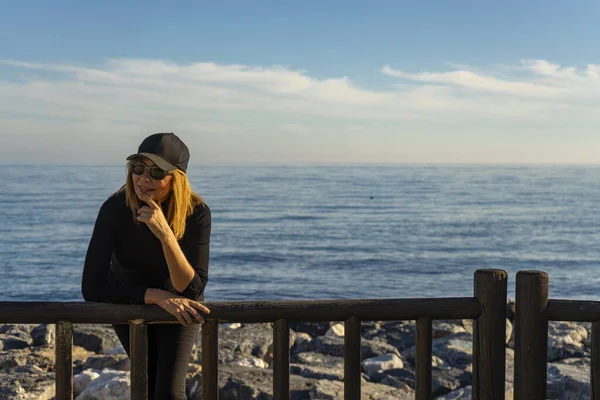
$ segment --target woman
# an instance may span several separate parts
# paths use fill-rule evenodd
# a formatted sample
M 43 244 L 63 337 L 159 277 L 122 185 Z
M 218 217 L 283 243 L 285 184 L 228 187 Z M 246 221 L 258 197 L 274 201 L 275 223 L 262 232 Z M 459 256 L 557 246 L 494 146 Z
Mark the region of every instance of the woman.
M 137 153 L 128 157 L 128 172 L 125 185 L 103 203 L 99 211 L 86 256 L 82 280 L 82 293 L 85 301 L 158 305 L 176 317 L 180 324 L 148 325 L 148 378 L 150 399 L 185 399 L 185 380 L 192 349 L 202 318 L 201 313 L 210 313 L 208 309 L 200 303 L 208 278 L 209 244 L 211 225 L 211 211 L 199 196 L 192 192 L 186 174 L 189 157 L 188 147 L 174 133 L 157 133 L 146 138 L 140 145 Z M 129 325 L 112 325 L 129 356 Z

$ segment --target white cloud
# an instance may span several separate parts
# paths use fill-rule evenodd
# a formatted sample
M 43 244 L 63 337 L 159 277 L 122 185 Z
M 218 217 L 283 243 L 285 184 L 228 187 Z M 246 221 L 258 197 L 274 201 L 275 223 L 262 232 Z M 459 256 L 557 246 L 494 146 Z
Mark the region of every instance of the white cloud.
M 226 136 L 311 133 L 311 141 L 321 132 L 341 132 L 362 137 L 371 132 L 403 132 L 407 125 L 419 123 L 515 123 L 547 123 L 576 121 L 590 125 L 599 122 L 597 109 L 600 104 L 600 66 L 591 64 L 579 68 L 557 65 L 545 60 L 523 60 L 516 64 L 499 69 L 446 64 L 443 72 L 418 71 L 409 73 L 393 66 L 382 66 L 381 73 L 390 80 L 386 89 L 371 89 L 357 84 L 353 78 L 344 76 L 316 78 L 308 72 L 280 65 L 270 66 L 224 65 L 211 62 L 184 64 L 152 59 L 111 59 L 100 65 L 86 66 L 69 63 L 32 63 L 15 60 L 0 60 L 0 67 L 12 73 L 0 79 L 0 119 L 3 123 L 0 136 L 19 132 L 20 136 L 67 135 L 85 136 L 100 133 L 106 136 L 125 135 L 132 144 L 144 133 L 163 130 L 192 132 L 210 139 L 201 144 L 226 149 L 233 141 Z M 82 140 L 81 146 L 101 146 L 103 141 Z M 51 140 L 41 139 L 38 143 L 50 146 Z M 15 149 L 26 148 L 24 140 Z

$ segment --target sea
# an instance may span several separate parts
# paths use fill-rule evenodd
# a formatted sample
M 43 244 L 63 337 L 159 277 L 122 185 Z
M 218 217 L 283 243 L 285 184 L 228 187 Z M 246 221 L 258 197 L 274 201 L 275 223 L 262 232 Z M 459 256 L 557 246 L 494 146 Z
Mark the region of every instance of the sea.
M 549 273 L 551 298 L 600 300 L 600 166 L 431 165 L 208 166 L 194 165 L 187 171 L 194 191 L 203 197 L 212 210 L 212 228 L 209 279 L 206 301 L 298 299 L 404 298 L 472 296 L 474 273 L 479 268 L 499 268 L 508 271 L 509 298 L 514 297 L 515 276 L 518 270 L 541 270 Z M 0 301 L 82 301 L 80 286 L 84 258 L 98 211 L 104 200 L 125 182 L 125 166 L 2 165 L 0 195 Z

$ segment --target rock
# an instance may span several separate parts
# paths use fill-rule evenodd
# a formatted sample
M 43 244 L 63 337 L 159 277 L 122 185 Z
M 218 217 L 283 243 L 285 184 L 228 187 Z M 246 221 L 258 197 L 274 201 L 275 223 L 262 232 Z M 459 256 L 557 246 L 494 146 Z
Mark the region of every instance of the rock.
M 508 319 L 506 319 L 506 325 L 505 340 L 507 345 L 513 336 L 513 326 L 510 320 Z
M 438 396 L 453 391 L 461 387 L 472 383 L 472 374 L 466 370 L 453 367 L 436 367 L 432 369 L 432 396 Z
M 118 345 L 105 351 L 104 354 L 108 355 L 121 354 L 127 355 L 126 354 L 126 352 L 122 345 Z
M 460 320 L 460 323 L 463 327 L 467 333 L 473 334 L 473 320 L 469 319 L 462 319 L 464 320 Z
M 553 363 L 549 363 L 547 374 L 548 385 L 547 386 L 547 398 L 552 399 L 589 399 L 591 391 L 589 366 L 584 368 L 576 362 L 571 361 L 570 363 L 559 362 Z
M 323 336 L 328 331 L 331 326 L 331 322 L 290 322 L 290 329 L 296 332 L 303 332 L 308 334 L 312 337 Z
M 129 400 L 130 396 L 130 381 L 129 372 L 119 371 L 112 371 L 107 369 L 101 371 L 99 377 L 91 381 L 76 400 Z
M 237 329 L 232 329 L 219 327 L 219 360 L 224 363 L 228 364 L 234 361 L 248 357 L 255 357 L 263 359 L 269 363 L 272 358 L 273 335 L 272 324 L 264 323 L 260 324 L 245 324 Z M 198 349 L 195 359 L 199 363 L 201 359 L 201 346 L 197 345 Z M 290 332 L 290 348 L 295 340 L 295 333 Z
M 249 368 L 224 364 L 219 366 L 219 399 L 224 400 L 253 399 L 272 399 L 273 395 L 273 371 L 268 369 Z M 290 375 L 290 399 L 307 399 L 309 391 L 315 381 L 296 375 Z M 188 399 L 200 399 L 202 375 L 200 371 L 188 375 L 186 383 L 186 391 Z
M 38 326 L 37 326 L 31 330 L 32 345 L 35 346 L 55 346 L 55 324 L 43 324 Z
M 10 350 L 23 349 L 29 347 L 30 341 L 25 340 L 21 338 L 9 335 L 0 334 L 0 350 Z
M 13 368 L 10 372 L 0 372 L 0 399 L 23 400 L 48 400 L 54 397 L 55 393 L 55 373 L 45 371 L 34 365 L 27 365 Z
M 514 322 L 515 314 L 515 305 L 516 307 L 515 300 L 513 299 L 509 299 L 507 303 L 506 312 L 506 317 L 512 322 L 510 323 Z
M 249 356 L 251 357 L 247 357 L 233 361 L 230 365 L 235 365 L 247 367 L 264 368 L 268 368 L 269 364 L 261 359 L 254 357 Z
M 447 336 L 451 334 L 458 333 L 465 333 L 466 329 L 457 321 L 452 321 L 434 320 L 432 324 L 432 335 L 433 339 Z
M 391 386 L 400 389 L 405 389 L 408 385 L 399 379 L 389 375 L 386 375 L 379 383 L 383 385 Z
M 84 370 L 90 369 L 99 370 L 107 369 L 121 371 L 130 371 L 130 361 L 127 355 L 117 354 L 113 355 L 94 355 L 90 356 L 84 364 L 82 368 Z
M 385 354 L 383 355 L 366 359 L 362 363 L 362 370 L 370 377 L 376 374 L 376 373 L 383 372 L 390 369 L 402 369 L 404 366 L 402 361 L 397 355 L 393 354 Z
M 46 371 L 54 370 L 54 354 L 45 354 L 39 351 L 32 352 L 29 348 L 22 350 L 18 350 L 4 351 L 0 352 L 0 372 L 12 373 L 12 370 L 18 367 L 29 366 L 35 366 L 41 370 Z
M 85 390 L 90 383 L 92 381 L 100 377 L 100 373 L 97 371 L 89 369 L 91 370 L 86 370 L 74 376 L 73 380 L 74 388 L 74 396 L 77 396 Z
M 344 353 L 344 339 L 342 338 L 330 336 L 331 337 L 318 337 L 307 343 L 305 343 L 294 350 L 298 352 L 316 352 L 334 356 L 343 357 Z M 400 355 L 395 347 L 382 342 L 365 339 L 361 340 L 361 355 L 362 359 L 365 359 L 389 353 L 392 354 Z
M 310 342 L 312 340 L 312 336 L 309 335 L 309 334 L 302 332 L 298 332 L 300 333 L 296 333 L 296 338 L 293 345 L 293 348 L 301 345 L 306 342 Z
M 584 324 L 573 322 L 566 322 L 550 321 L 548 329 L 548 361 L 551 362 L 576 357 L 583 357 L 586 353 L 585 342 L 588 338 L 589 333 Z
M 361 399 L 366 400 L 392 399 L 403 400 L 414 399 L 415 394 L 413 389 L 407 386 L 399 389 L 394 387 L 380 384 L 366 382 L 361 384 Z M 327 400 L 335 400 L 344 398 L 343 389 L 343 382 L 324 380 L 318 380 L 309 392 L 310 399 Z
M 238 329 L 242 327 L 242 324 L 238 322 L 234 323 L 224 323 L 220 325 L 222 328 L 227 329 L 234 329 L 232 330 Z
M 432 352 L 438 356 L 444 363 L 457 368 L 463 368 L 472 363 L 472 353 L 473 339 L 471 334 L 465 333 L 459 333 L 432 340 Z M 414 346 L 402 352 L 402 357 L 414 365 L 416 353 L 416 347 Z
M 311 365 L 330 368 L 344 368 L 344 358 L 342 357 L 331 356 L 326 354 L 315 352 L 303 352 L 292 355 L 291 360 L 293 362 L 307 365 Z
M 320 379 L 333 380 L 343 380 L 344 372 L 343 368 L 329 368 L 310 365 L 294 364 L 290 364 L 290 374 L 302 376 L 306 378 Z
M 363 339 L 383 342 L 394 347 L 399 351 L 402 351 L 415 345 L 415 321 L 386 321 L 375 324 L 364 324 L 362 334 Z
M 121 344 L 111 325 L 99 325 L 75 324 L 73 328 L 73 344 L 84 348 L 89 351 L 97 353 L 103 353 L 109 349 L 113 348 Z
M 344 324 L 338 323 L 335 324 L 333 324 L 325 334 L 325 336 L 327 336 L 344 337 L 345 333 L 345 328 Z
M 462 387 L 444 395 L 438 397 L 435 399 L 442 400 L 459 400 L 457 399 L 464 400 L 470 400 L 472 397 L 472 386 L 465 386 L 467 387 Z

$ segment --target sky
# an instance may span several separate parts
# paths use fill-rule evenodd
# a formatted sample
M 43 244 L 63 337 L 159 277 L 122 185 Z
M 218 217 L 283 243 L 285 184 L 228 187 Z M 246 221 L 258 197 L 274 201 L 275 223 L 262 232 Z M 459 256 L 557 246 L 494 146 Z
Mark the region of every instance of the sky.
M 175 132 L 190 148 L 192 164 L 294 164 L 389 163 L 600 164 L 600 51 L 599 1 L 413 1 L 229 1 L 225 2 L 171 1 L 0 1 L 0 164 L 118 164 L 135 151 L 143 138 L 155 132 Z

